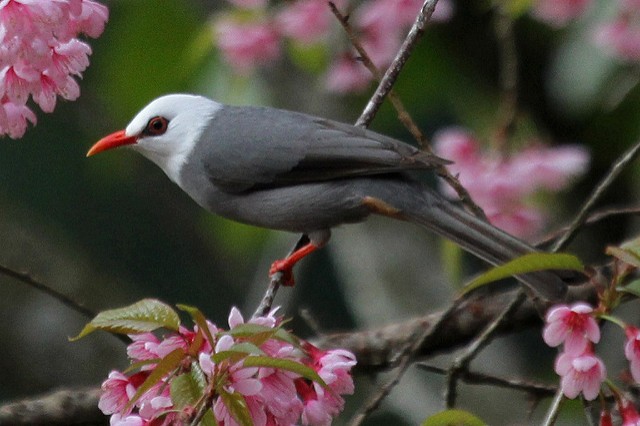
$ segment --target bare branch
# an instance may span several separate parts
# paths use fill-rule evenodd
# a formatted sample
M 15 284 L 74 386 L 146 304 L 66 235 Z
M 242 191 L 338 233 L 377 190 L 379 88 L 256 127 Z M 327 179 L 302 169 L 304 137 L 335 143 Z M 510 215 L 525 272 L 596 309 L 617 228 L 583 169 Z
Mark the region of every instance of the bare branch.
M 98 408 L 98 402 L 101 391 L 99 387 L 91 388 L 58 390 L 49 394 L 3 405 L 0 405 L 0 424 L 5 425 L 57 425 L 80 424 L 108 425 L 108 419 Z
M 59 292 L 46 284 L 37 280 L 27 273 L 17 271 L 4 265 L 0 265 L 0 274 L 8 276 L 28 285 L 33 288 L 52 297 L 73 310 L 90 319 L 95 317 L 96 313 L 69 297 Z
M 411 54 L 418 41 L 423 34 L 427 23 L 434 11 L 437 4 L 438 0 L 426 0 L 423 5 L 413 25 L 391 64 L 381 79 L 377 88 L 356 124 L 358 126 L 362 126 L 367 127 L 373 119 L 385 98 L 391 90 L 398 76 Z
M 457 396 L 457 382 L 459 378 L 468 372 L 468 367 L 471 361 L 482 349 L 488 345 L 497 332 L 499 326 L 506 320 L 510 319 L 511 315 L 517 310 L 527 297 L 524 291 L 520 289 L 510 303 L 505 307 L 503 311 L 490 322 L 478 337 L 473 340 L 465 349 L 461 355 L 455 359 L 449 370 L 447 384 L 447 389 L 445 394 L 446 404 L 447 408 L 454 408 Z
M 558 251 L 566 247 L 575 236 L 582 225 L 583 225 L 594 205 L 609 188 L 628 164 L 635 160 L 640 150 L 640 141 L 639 141 L 619 157 L 602 180 L 596 187 L 590 196 L 584 204 L 564 235 L 553 245 L 553 252 Z
M 460 372 L 459 379 L 468 384 L 488 385 L 525 392 L 537 399 L 539 399 L 553 396 L 557 390 L 557 386 L 538 383 L 526 380 L 512 379 L 497 377 L 477 372 L 473 372 L 468 370 Z M 448 375 L 449 369 L 442 368 L 422 363 L 418 363 L 417 366 L 422 369 L 441 375 Z

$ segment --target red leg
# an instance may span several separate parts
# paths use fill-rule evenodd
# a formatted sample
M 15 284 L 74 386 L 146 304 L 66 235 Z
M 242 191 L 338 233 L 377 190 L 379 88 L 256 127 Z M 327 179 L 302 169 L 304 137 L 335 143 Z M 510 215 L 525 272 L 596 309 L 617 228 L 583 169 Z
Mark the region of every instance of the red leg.
M 292 270 L 296 263 L 309 254 L 318 249 L 318 246 L 311 243 L 307 243 L 292 253 L 284 259 L 274 261 L 270 269 L 269 274 L 272 275 L 279 272 L 283 274 L 283 285 L 288 286 L 293 286 L 295 283 Z

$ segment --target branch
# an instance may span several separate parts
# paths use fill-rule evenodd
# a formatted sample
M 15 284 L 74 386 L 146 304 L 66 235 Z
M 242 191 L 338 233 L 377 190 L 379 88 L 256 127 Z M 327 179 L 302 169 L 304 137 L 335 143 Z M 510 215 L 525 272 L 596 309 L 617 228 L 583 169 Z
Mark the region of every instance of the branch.
M 485 328 L 480 335 L 471 342 L 465 349 L 462 355 L 456 358 L 451 366 L 447 375 L 447 389 L 445 395 L 446 404 L 447 408 L 454 408 L 457 396 L 457 382 L 459 378 L 468 372 L 468 368 L 471 361 L 482 349 L 488 345 L 496 333 L 499 327 L 506 321 L 510 319 L 513 314 L 521 305 L 525 301 L 527 297 L 524 291 L 521 288 L 507 305 Z
M 3 405 L 0 405 L 0 425 L 58 425 L 81 424 L 108 425 L 108 419 L 98 408 L 98 402 L 101 391 L 100 387 L 94 388 L 72 389 L 57 390 L 49 394 Z
M 426 0 L 413 26 L 407 35 L 395 58 L 381 79 L 379 71 L 359 41 L 349 22 L 349 18 L 341 13 L 333 3 L 329 2 L 330 8 L 347 33 L 350 41 L 362 59 L 363 64 L 367 67 L 379 84 L 355 125 L 367 128 L 374 117 L 387 95 L 398 114 L 399 120 L 411 133 L 418 142 L 423 150 L 433 155 L 433 153 L 426 139 L 405 108 L 397 94 L 392 89 L 399 74 L 424 30 L 426 22 L 430 19 L 438 0 Z M 488 219 L 484 212 L 472 199 L 468 191 L 460 183 L 457 178 L 450 174 L 446 167 L 440 166 L 435 169 L 436 174 L 443 179 L 455 190 L 463 204 L 476 216 L 488 222 Z
M 27 273 L 23 272 L 19 272 L 13 269 L 3 265 L 0 265 L 0 274 L 8 276 L 28 285 L 33 288 L 52 297 L 73 310 L 90 319 L 96 316 L 95 312 L 83 306 L 83 305 L 67 296 L 55 290 L 51 287 L 32 277 Z
M 459 379 L 468 384 L 488 385 L 525 392 L 536 399 L 540 399 L 553 396 L 557 390 L 557 386 L 538 383 L 526 380 L 503 378 L 482 373 L 469 371 L 468 370 L 460 373 Z M 423 370 L 445 376 L 450 370 L 418 362 L 417 366 Z
M 628 164 L 635 160 L 640 150 L 640 142 L 636 142 L 632 147 L 619 157 L 599 184 L 594 190 L 582 207 L 580 211 L 571 224 L 569 228 L 559 240 L 557 240 L 553 247 L 554 252 L 558 251 L 566 247 L 575 236 L 580 227 L 584 224 L 590 212 L 595 204 L 601 197 L 605 193 Z
M 390 92 L 396 80 L 405 64 L 412 53 L 418 41 L 423 34 L 426 24 L 431 17 L 435 9 L 438 0 L 426 0 L 423 5 L 413 25 L 391 64 L 382 77 L 377 88 L 360 117 L 356 122 L 356 126 L 360 126 L 367 127 L 373 119 L 385 98 Z
M 353 352 L 358 360 L 357 369 L 366 372 L 377 372 L 389 369 L 397 364 L 397 348 L 405 345 L 409 338 L 426 329 L 437 328 L 420 347 L 415 357 L 429 357 L 448 352 L 467 344 L 505 309 L 511 302 L 518 288 L 500 293 L 479 290 L 471 294 L 467 298 L 448 310 L 434 313 L 400 323 L 365 331 L 345 333 L 338 333 L 321 336 L 313 343 L 324 348 L 343 348 Z M 500 324 L 496 331 L 499 334 L 505 334 L 540 325 L 540 317 L 535 305 L 531 300 L 527 300 L 511 315 L 511 320 Z M 592 282 L 586 284 L 570 287 L 566 298 L 567 303 L 580 300 L 587 301 L 595 301 L 597 297 L 597 290 Z M 440 327 L 433 327 L 440 323 Z

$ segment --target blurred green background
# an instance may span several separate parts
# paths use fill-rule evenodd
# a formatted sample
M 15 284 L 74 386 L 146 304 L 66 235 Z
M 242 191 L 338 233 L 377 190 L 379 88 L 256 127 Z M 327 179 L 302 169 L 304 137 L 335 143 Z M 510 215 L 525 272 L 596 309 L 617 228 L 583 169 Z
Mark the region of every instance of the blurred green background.
M 124 127 L 137 110 L 160 94 L 182 91 L 204 94 L 229 103 L 264 104 L 313 113 L 349 122 L 357 118 L 369 95 L 343 96 L 324 93 L 320 76 L 297 69 L 288 58 L 247 79 L 233 74 L 218 58 L 211 41 L 210 21 L 215 2 L 170 0 L 109 1 L 110 19 L 103 36 L 92 41 L 91 65 L 81 81 L 82 94 L 78 102 L 60 102 L 53 114 L 38 113 L 38 124 L 22 139 L 0 141 L 0 263 L 30 274 L 95 311 L 122 306 L 146 297 L 199 306 L 212 320 L 224 326 L 230 307 L 236 305 L 249 317 L 265 288 L 269 263 L 284 254 L 298 237 L 244 226 L 208 215 L 167 179 L 157 167 L 126 149 L 87 159 L 85 153 L 101 136 Z M 520 72 L 520 102 L 522 121 L 554 143 L 578 142 L 587 145 L 594 156 L 590 174 L 569 191 L 553 199 L 555 226 L 566 221 L 613 160 L 637 138 L 640 103 L 637 72 L 602 55 L 589 41 L 590 24 L 609 8 L 603 0 L 580 22 L 557 32 L 524 17 L 517 20 L 516 30 Z M 369 222 L 337 229 L 329 246 L 303 262 L 298 269 L 296 288 L 282 290 L 277 300 L 299 334 L 308 335 L 311 329 L 296 315 L 304 307 L 324 330 L 364 328 L 400 320 L 445 306 L 453 291 L 443 271 L 441 241 L 413 226 L 375 218 Z M 453 21 L 430 28 L 398 82 L 397 89 L 408 109 L 427 135 L 447 125 L 465 125 L 485 138 L 494 132 L 498 94 L 498 55 L 488 3 L 458 0 Z M 0 400 L 20 398 L 63 386 L 96 385 L 113 369 L 127 366 L 123 346 L 117 339 L 100 333 L 71 344 L 66 338 L 77 334 L 87 319 L 19 282 L 0 275 Z M 419 371 L 406 379 L 371 423 L 413 424 L 440 407 L 440 379 Z M 541 338 L 534 333 L 501 339 L 492 350 L 512 353 L 501 366 L 492 365 L 490 350 L 477 364 L 504 373 L 528 374 L 538 370 L 527 361 L 540 353 L 548 363 L 554 354 L 541 348 Z M 602 245 L 619 241 L 634 228 L 626 219 L 605 222 L 584 232 L 572 248 L 589 261 L 598 261 Z M 504 406 L 486 408 L 485 403 L 501 396 L 465 387 L 467 408 L 479 407 L 485 420 L 504 419 Z M 634 170 L 628 170 L 605 199 L 605 204 L 632 204 L 637 197 Z M 410 141 L 387 104 L 373 123 L 373 129 Z M 352 406 L 368 394 L 372 378 L 363 378 Z M 517 419 L 526 402 L 524 394 L 514 399 L 513 419 Z

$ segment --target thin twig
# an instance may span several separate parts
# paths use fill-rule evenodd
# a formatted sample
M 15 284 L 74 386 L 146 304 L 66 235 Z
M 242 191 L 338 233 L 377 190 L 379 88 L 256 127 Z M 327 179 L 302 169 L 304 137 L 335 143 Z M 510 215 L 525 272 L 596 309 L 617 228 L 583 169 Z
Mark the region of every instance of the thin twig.
M 561 404 L 564 399 L 563 393 L 561 387 L 558 387 L 555 395 L 551 405 L 541 426 L 550 426 L 554 425 L 558 415 Z
M 386 397 L 398 383 L 408 368 L 412 363 L 415 356 L 419 351 L 422 346 L 441 326 L 445 325 L 450 316 L 454 314 L 459 304 L 464 300 L 460 298 L 455 301 L 431 327 L 425 327 L 417 338 L 410 337 L 409 342 L 414 342 L 406 345 L 400 352 L 398 357 L 400 360 L 393 377 L 386 384 L 379 388 L 377 393 L 373 395 L 360 411 L 349 421 L 349 426 L 358 426 L 365 420 L 367 416 L 377 409 Z
M 95 312 L 85 307 L 80 303 L 61 293 L 47 285 L 37 280 L 27 273 L 17 271 L 4 265 L 0 265 L 0 274 L 6 275 L 28 285 L 33 288 L 52 297 L 73 310 L 90 319 L 96 316 Z
M 631 206 L 627 207 L 610 207 L 599 210 L 592 213 L 588 216 L 583 225 L 591 225 L 606 219 L 617 216 L 635 216 L 640 215 L 640 206 Z M 555 240 L 568 230 L 570 226 L 564 226 L 559 229 L 555 230 L 536 241 L 534 245 L 537 246 L 542 246 Z
M 509 319 L 527 298 L 525 292 L 521 289 L 501 313 L 492 320 L 478 337 L 468 345 L 462 355 L 456 358 L 449 371 L 445 396 L 447 408 L 454 408 L 457 395 L 457 381 L 460 376 L 468 371 L 468 367 L 472 359 L 485 347 L 490 343 L 496 332 L 505 320 Z
M 356 126 L 360 126 L 367 127 L 373 119 L 384 100 L 391 90 L 403 67 L 412 53 L 418 41 L 423 34 L 426 24 L 431 17 L 439 0 L 426 0 L 423 5 L 414 23 L 394 59 L 382 77 L 377 88 L 360 117 L 356 122 Z
M 253 319 L 254 318 L 267 315 L 271 309 L 274 300 L 278 290 L 282 283 L 283 276 L 282 272 L 271 275 L 269 284 L 265 293 L 259 305 L 253 315 Z
M 425 137 L 404 106 L 397 93 L 393 90 L 393 86 L 406 59 L 400 64 L 392 63 L 389 68 L 396 66 L 398 68 L 396 74 L 389 78 L 393 79 L 388 81 L 385 91 L 379 101 L 381 104 L 387 95 L 398 114 L 398 117 L 401 122 L 425 150 L 431 152 Z M 355 32 L 349 22 L 349 17 L 341 13 L 337 8 L 334 3 L 328 2 L 331 10 L 343 27 L 351 43 L 358 53 L 360 60 L 373 76 L 376 81 L 381 82 L 383 78 L 378 68 L 373 62 L 368 54 L 360 42 Z M 368 127 L 373 119 L 377 110 L 372 113 L 366 122 L 362 119 L 367 110 L 365 109 L 355 124 L 355 126 L 362 127 Z M 371 105 L 375 92 L 367 105 Z M 407 59 L 411 52 L 406 52 Z
M 558 386 L 549 385 L 522 380 L 504 378 L 490 375 L 478 372 L 474 372 L 466 370 L 460 373 L 459 379 L 468 384 L 488 385 L 525 392 L 531 395 L 537 399 L 554 396 Z M 422 369 L 441 375 L 447 375 L 450 370 L 424 363 L 418 363 L 417 366 Z
M 387 70 L 384 76 L 380 77 L 380 73 L 359 41 L 349 22 L 348 16 L 343 15 L 331 1 L 329 4 L 330 8 L 343 27 L 350 41 L 360 56 L 363 63 L 379 83 L 377 88 L 357 121 L 355 126 L 368 127 L 387 95 L 398 114 L 398 118 L 412 134 L 424 151 L 433 154 L 432 150 L 423 134 L 415 123 L 397 95 L 393 90 L 393 86 L 417 42 L 424 31 L 425 24 L 431 16 L 438 0 L 426 0 L 417 18 L 399 50 L 396 57 Z M 472 200 L 469 193 L 451 173 L 444 166 L 440 166 L 435 169 L 436 174 L 443 179 L 455 190 L 463 204 L 476 216 L 488 222 L 485 212 Z
M 628 164 L 634 161 L 640 150 L 640 142 L 637 142 L 621 156 L 613 165 L 607 174 L 594 190 L 582 207 L 580 211 L 571 224 L 569 228 L 553 246 L 553 252 L 561 250 L 568 245 L 575 236 L 580 227 L 583 225 L 594 205 L 608 189 Z

